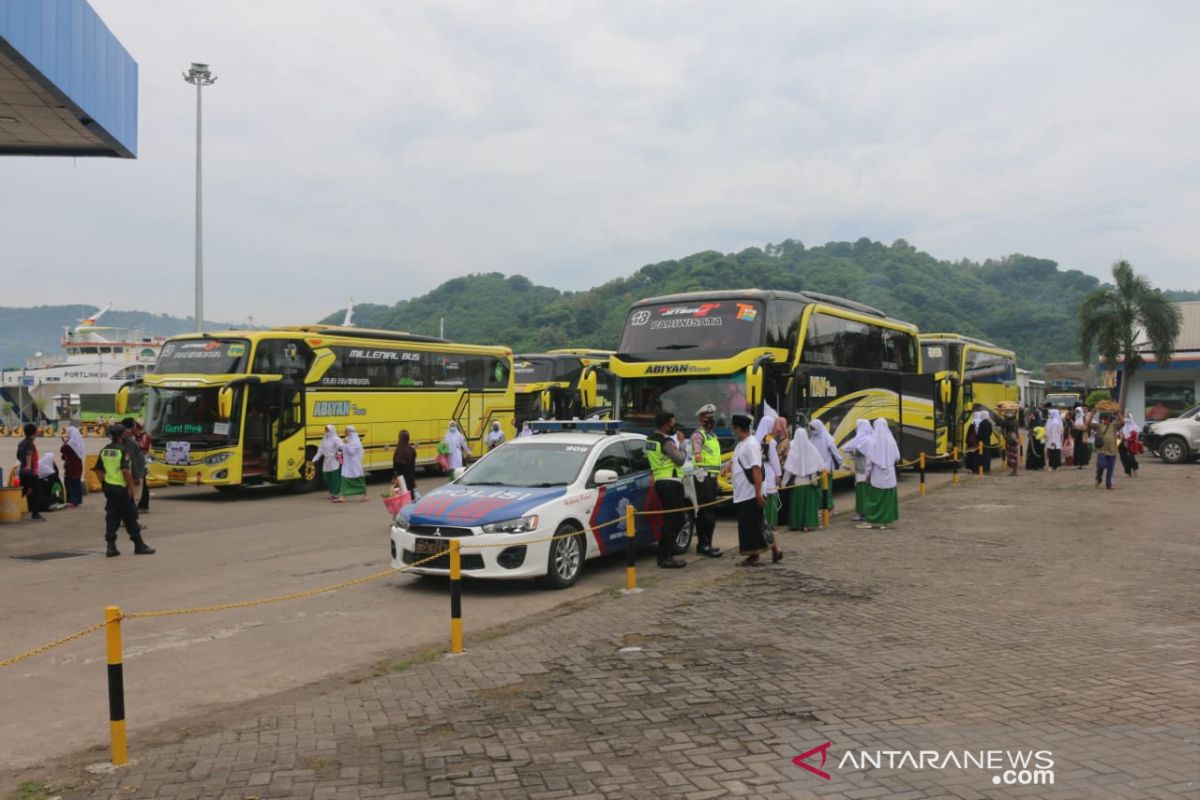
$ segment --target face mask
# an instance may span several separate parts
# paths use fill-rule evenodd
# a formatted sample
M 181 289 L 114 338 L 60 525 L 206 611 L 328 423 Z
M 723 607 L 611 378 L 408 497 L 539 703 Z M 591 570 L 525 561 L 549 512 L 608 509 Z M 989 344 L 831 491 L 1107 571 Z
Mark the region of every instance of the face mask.
M 710 431 L 714 429 L 715 425 L 715 418 L 711 417 L 706 417 L 702 422 L 704 429 Z

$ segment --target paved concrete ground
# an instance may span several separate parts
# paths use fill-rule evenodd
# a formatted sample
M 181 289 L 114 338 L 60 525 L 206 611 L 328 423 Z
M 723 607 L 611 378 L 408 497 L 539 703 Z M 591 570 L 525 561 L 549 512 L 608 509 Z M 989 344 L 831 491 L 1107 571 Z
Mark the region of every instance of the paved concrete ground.
M 91 777 L 74 767 L 85 755 L 22 776 L 47 780 L 70 797 L 435 797 L 480 798 L 623 797 L 1196 797 L 1200 792 L 1199 596 L 1194 589 L 1200 554 L 1195 522 L 1196 469 L 1147 464 L 1138 481 L 1121 481 L 1117 492 L 1095 491 L 1087 476 L 1073 470 L 1010 479 L 998 476 L 904 502 L 902 526 L 892 531 L 860 531 L 840 515 L 829 532 L 785 535 L 785 562 L 758 570 L 736 569 L 729 558 L 661 577 L 639 596 L 596 592 L 493 638 L 468 633 L 468 654 L 454 659 L 394 661 L 386 674 L 297 690 L 226 715 L 210 732 L 171 737 L 169 727 L 133 735 L 134 765 L 110 776 Z M 1053 786 L 1006 786 L 1003 769 L 913 768 L 846 764 L 861 751 L 938 751 L 926 759 L 978 757 L 979 751 L 1050 751 Z M 792 763 L 793 757 L 827 743 L 827 762 L 815 754 L 805 762 L 829 774 L 829 781 Z M 490 602 L 471 593 L 464 602 L 468 629 Z

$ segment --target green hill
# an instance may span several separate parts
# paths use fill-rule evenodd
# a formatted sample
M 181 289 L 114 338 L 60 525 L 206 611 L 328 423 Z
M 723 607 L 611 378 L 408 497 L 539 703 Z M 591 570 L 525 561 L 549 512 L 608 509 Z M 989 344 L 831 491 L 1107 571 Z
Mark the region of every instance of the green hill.
M 355 324 L 437 335 L 439 318 L 446 319 L 446 337 L 459 341 L 508 344 L 516 351 L 535 351 L 567 346 L 615 348 L 628 306 L 637 299 L 660 294 L 709 289 L 753 287 L 826 292 L 868 303 L 895 317 L 912 321 L 925 331 L 960 332 L 1016 349 L 1022 366 L 1037 370 L 1043 363 L 1076 359 L 1074 312 L 1082 295 L 1100 284 L 1096 278 L 1076 270 L 1061 270 L 1054 261 L 1016 254 L 982 262 L 939 260 L 901 240 L 889 245 L 862 239 L 810 247 L 793 240 L 728 255 L 709 251 L 651 265 L 587 291 L 568 293 L 533 284 L 524 277 L 487 273 L 453 279 L 430 293 L 391 305 L 362 305 L 355 308 Z M 331 314 L 326 322 L 340 322 L 343 311 Z
M 60 343 L 64 327 L 74 326 L 81 319 L 100 310 L 95 305 L 57 305 L 20 308 L 16 307 L 0 307 L 0 368 L 22 368 L 28 358 L 39 352 L 49 355 L 61 352 Z M 100 324 L 126 330 L 139 329 L 147 336 L 167 336 L 195 329 L 191 318 L 181 318 L 138 311 L 113 311 L 103 314 Z M 217 330 L 234 326 L 217 322 L 207 322 L 210 329 Z

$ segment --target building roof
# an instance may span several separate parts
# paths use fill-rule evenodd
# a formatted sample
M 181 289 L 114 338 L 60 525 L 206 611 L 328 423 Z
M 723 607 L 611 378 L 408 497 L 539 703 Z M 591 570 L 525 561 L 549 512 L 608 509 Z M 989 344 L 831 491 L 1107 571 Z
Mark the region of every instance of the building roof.
M 1180 333 L 1177 339 L 1174 352 L 1179 353 L 1189 353 L 1200 352 L 1200 301 L 1174 303 L 1181 313 L 1182 322 Z M 1149 350 L 1148 345 L 1139 334 L 1139 350 Z
M 135 61 L 85 0 L 0 0 L 0 155 L 33 155 L 137 157 L 138 69 Z

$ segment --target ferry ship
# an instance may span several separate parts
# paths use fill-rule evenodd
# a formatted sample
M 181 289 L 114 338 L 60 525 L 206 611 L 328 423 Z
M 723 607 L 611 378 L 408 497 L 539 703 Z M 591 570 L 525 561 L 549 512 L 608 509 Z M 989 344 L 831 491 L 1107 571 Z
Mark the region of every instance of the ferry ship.
M 0 372 L 0 401 L 11 404 L 9 420 L 54 422 L 78 419 L 81 410 L 112 409 L 111 398 L 126 381 L 142 376 L 152 368 L 165 341 L 165 337 L 146 337 L 137 329 L 126 330 L 98 325 L 100 319 L 110 306 L 64 330 L 61 346 L 64 352 L 56 356 L 36 356 L 28 360 L 25 369 L 11 369 Z

